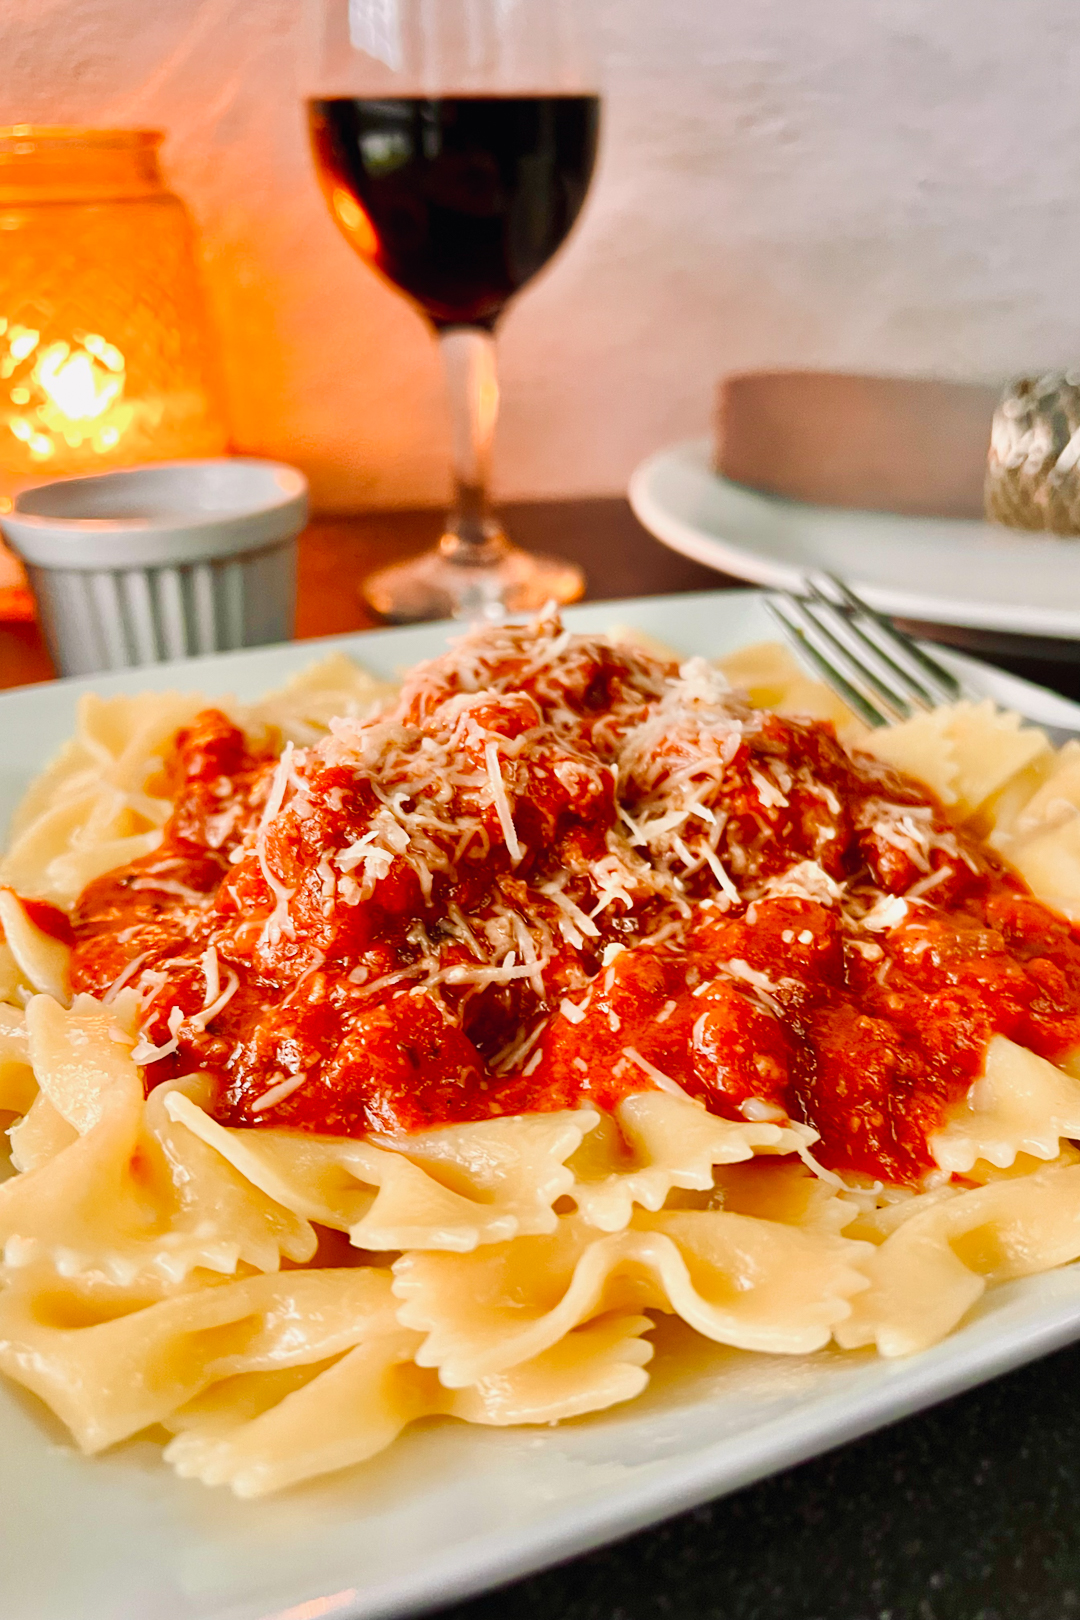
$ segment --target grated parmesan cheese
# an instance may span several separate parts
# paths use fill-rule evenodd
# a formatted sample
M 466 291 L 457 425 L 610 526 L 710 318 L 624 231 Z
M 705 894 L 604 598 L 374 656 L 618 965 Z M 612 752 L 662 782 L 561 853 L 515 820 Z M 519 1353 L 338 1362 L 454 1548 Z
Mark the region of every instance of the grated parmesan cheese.
M 636 1048 L 628 1046 L 623 1048 L 624 1056 L 643 1070 L 660 1090 L 688 1101 L 695 1101 L 678 1083 L 642 1056 Z
M 251 1105 L 252 1111 L 257 1113 L 275 1107 L 301 1087 L 307 1078 L 306 1072 L 299 1072 L 284 1079 L 272 1086 L 255 1100 Z
M 494 1075 L 535 1074 L 555 1008 L 571 1026 L 585 1023 L 593 989 L 611 991 L 624 950 L 648 950 L 662 957 L 654 984 L 669 984 L 681 998 L 666 1001 L 654 1019 L 662 1025 L 681 1007 L 677 1038 L 686 1039 L 688 998 L 737 983 L 739 995 L 782 1018 L 795 978 L 775 979 L 737 956 L 715 965 L 713 947 L 679 955 L 699 928 L 709 941 L 745 925 L 767 931 L 794 917 L 784 943 L 813 946 L 815 929 L 800 926 L 794 907 L 784 916 L 769 901 L 797 901 L 831 909 L 848 959 L 873 963 L 883 983 L 889 969 L 881 947 L 866 937 L 905 924 L 965 862 L 973 864 L 962 840 L 929 805 L 899 802 L 905 796 L 889 774 L 860 764 L 864 787 L 843 806 L 778 720 L 764 719 L 701 658 L 678 667 L 641 654 L 622 663 L 596 651 L 604 643 L 553 626 L 496 625 L 458 640 L 452 653 L 412 673 L 393 707 L 371 718 L 339 717 L 306 755 L 289 743 L 241 805 L 227 803 L 211 818 L 207 841 L 223 845 L 242 810 L 247 831 L 229 860 L 258 866 L 273 902 L 231 929 L 230 945 L 250 928 L 243 951 L 204 945 L 213 924 L 191 918 L 201 956 L 134 958 L 106 991 L 107 1000 L 132 983 L 144 1007 L 165 994 L 171 975 L 198 963 L 203 975 L 202 1007 L 187 1018 L 174 1006 L 167 1017 L 171 1039 L 155 1047 L 141 1035 L 137 1062 L 152 1063 L 178 1050 L 180 1029 L 203 1032 L 236 995 L 252 947 L 264 979 L 276 974 L 275 1009 L 307 998 L 332 1007 L 346 1032 L 383 996 L 391 1019 L 414 1017 L 408 998 L 428 996 L 485 1054 L 487 1107 L 499 1112 Z M 872 839 L 908 855 L 918 875 L 903 896 L 885 892 L 868 880 L 886 856 L 861 857 Z M 203 912 L 213 900 L 166 874 L 167 862 L 134 880 Z M 615 1076 L 636 1069 L 671 1094 L 688 1094 L 631 1045 L 623 1048 Z M 369 932 L 343 909 L 384 900 L 391 929 Z M 306 1078 L 275 1075 L 253 1111 L 278 1106 Z M 323 768 L 351 772 L 357 790 L 318 787 Z M 321 919 L 313 939 L 290 947 L 302 911 Z M 632 1040 L 624 1010 L 599 1009 L 611 1033 Z M 743 1106 L 746 1119 L 784 1117 L 760 1098 Z M 791 810 L 781 835 L 789 866 L 777 872 L 779 812 Z M 704 1036 L 708 1002 L 688 1032 L 693 1042 Z M 322 806 L 335 812 L 325 839 L 315 819 Z M 595 701 L 598 668 L 607 684 L 604 708 Z
M 749 1098 L 739 1106 L 739 1110 L 748 1121 L 756 1123 L 786 1123 L 788 1119 L 786 1111 L 775 1104 L 760 1098 Z
M 861 927 L 871 932 L 884 932 L 889 931 L 901 925 L 907 917 L 909 908 L 905 899 L 899 896 L 882 894 L 860 920 Z
M 499 759 L 498 744 L 490 739 L 483 747 L 492 798 L 512 865 L 516 866 L 520 863 L 523 851 L 518 840 Z
M 136 1065 L 145 1066 L 158 1061 L 178 1050 L 178 1029 L 184 1021 L 184 1014 L 180 1006 L 174 1006 L 170 1011 L 167 1018 L 167 1024 L 170 1031 L 170 1040 L 157 1046 L 150 1044 L 141 1036 L 132 1049 L 131 1056 Z

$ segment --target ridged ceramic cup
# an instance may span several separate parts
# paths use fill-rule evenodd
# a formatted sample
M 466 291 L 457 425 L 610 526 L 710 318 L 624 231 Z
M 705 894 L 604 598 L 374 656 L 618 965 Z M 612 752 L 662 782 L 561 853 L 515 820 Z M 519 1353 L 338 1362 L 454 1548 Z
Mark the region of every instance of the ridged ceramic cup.
M 79 675 L 285 640 L 291 635 L 295 609 L 296 539 L 307 519 L 307 483 L 302 473 L 284 464 L 240 457 L 162 463 L 90 477 L 62 480 L 22 492 L 0 524 L 6 539 L 23 560 L 36 598 L 44 634 L 59 674 Z

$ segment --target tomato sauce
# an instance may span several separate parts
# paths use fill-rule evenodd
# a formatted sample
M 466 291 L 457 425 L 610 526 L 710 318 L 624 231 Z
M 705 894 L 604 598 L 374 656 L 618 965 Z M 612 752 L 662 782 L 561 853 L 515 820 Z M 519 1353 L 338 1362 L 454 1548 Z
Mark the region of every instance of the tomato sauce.
M 169 771 L 175 807 L 157 851 L 90 884 L 74 908 L 73 985 L 100 995 L 135 986 L 144 1005 L 139 1057 L 149 1087 L 197 1068 L 217 1077 L 216 1117 L 227 1123 L 356 1135 L 618 1100 L 653 1085 L 679 1088 L 722 1116 L 804 1119 L 820 1131 L 823 1162 L 891 1182 L 916 1182 L 930 1165 L 926 1139 L 982 1069 L 988 1040 L 998 1032 L 1058 1062 L 1080 1045 L 1080 936 L 980 842 L 957 829 L 925 788 L 868 757 L 846 753 L 828 725 L 750 709 L 700 660 L 684 667 L 547 626 L 482 631 L 411 677 L 391 713 L 364 723 L 335 721 L 330 738 L 309 750 L 254 748 L 224 715 L 209 709 L 177 737 Z
M 75 935 L 68 915 L 58 907 L 49 902 L 19 897 L 21 905 L 28 919 L 39 931 L 65 945 L 72 946 L 75 942 Z

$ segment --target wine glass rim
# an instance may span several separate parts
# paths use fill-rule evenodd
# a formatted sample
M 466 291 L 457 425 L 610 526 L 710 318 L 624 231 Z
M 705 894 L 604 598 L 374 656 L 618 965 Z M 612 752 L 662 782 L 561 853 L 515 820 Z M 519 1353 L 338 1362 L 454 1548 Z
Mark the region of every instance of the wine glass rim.
M 409 99 L 600 97 L 604 78 L 595 23 L 581 15 L 581 0 L 435 0 L 334 0 L 310 0 L 301 53 L 300 87 L 306 98 Z
M 419 85 L 414 88 L 391 88 L 374 92 L 328 89 L 324 91 L 317 89 L 307 91 L 303 99 L 308 103 L 351 101 L 375 105 L 405 103 L 430 103 L 472 101 L 548 101 L 558 99 L 574 99 L 603 100 L 603 91 L 596 83 L 582 80 L 582 84 L 550 88 L 525 84 L 508 88 L 463 86 L 458 88 L 451 84 L 434 88 Z

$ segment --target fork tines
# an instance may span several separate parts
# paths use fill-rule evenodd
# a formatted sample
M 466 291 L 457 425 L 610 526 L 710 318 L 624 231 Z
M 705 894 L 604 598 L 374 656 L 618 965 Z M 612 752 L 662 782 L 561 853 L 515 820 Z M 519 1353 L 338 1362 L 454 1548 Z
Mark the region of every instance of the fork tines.
M 866 724 L 876 727 L 909 718 L 915 711 L 925 711 L 963 696 L 963 688 L 951 672 L 855 595 L 845 583 L 833 575 L 821 572 L 806 576 L 803 596 L 779 591 L 766 596 L 767 607 L 808 662 Z

